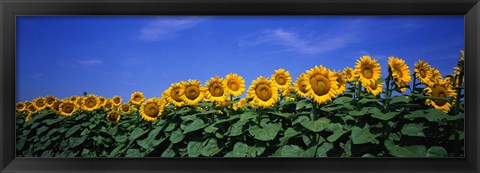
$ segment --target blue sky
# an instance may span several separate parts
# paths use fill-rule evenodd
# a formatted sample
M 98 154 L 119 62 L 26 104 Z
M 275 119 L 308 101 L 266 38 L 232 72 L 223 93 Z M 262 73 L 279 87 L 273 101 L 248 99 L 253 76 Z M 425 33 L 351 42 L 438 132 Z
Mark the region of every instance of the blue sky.
M 60 16 L 17 16 L 16 93 L 17 101 L 31 100 L 37 97 L 51 95 L 62 98 L 81 94 L 85 91 L 107 97 L 122 96 L 126 102 L 134 91 L 142 91 L 147 98 L 158 97 L 171 84 L 182 80 L 195 79 L 199 80 L 204 84 L 208 79 L 217 75 L 223 77 L 229 73 L 237 73 L 243 76 L 247 86 L 260 75 L 271 76 L 275 69 L 283 68 L 289 71 L 294 79 L 306 70 L 321 64 L 331 69 L 340 70 L 347 66 L 352 67 L 360 56 L 368 55 L 379 60 L 382 70 L 382 77 L 386 76 L 387 62 L 389 55 L 405 59 L 412 73 L 415 62 L 423 58 L 444 75 L 451 73 L 464 47 L 464 16 L 226 16 Z

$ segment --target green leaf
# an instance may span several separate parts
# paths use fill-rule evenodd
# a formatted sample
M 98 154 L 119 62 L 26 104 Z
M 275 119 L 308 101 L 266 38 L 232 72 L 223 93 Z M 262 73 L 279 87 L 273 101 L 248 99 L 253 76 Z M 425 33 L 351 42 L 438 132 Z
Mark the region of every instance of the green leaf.
M 412 124 L 406 124 L 402 127 L 401 132 L 404 135 L 410 136 L 414 136 L 425 137 L 425 133 L 424 135 L 423 130 L 424 128 L 423 123 L 418 124 L 414 123 L 410 123 Z
M 143 154 L 141 153 L 140 152 L 138 149 L 128 149 L 126 153 L 126 157 L 143 157 Z
M 246 144 L 242 142 L 236 142 L 234 146 L 232 150 L 233 151 L 231 151 L 224 156 L 226 157 L 247 157 L 249 155 L 249 151 L 250 147 Z
M 195 119 L 193 122 L 187 125 L 181 125 L 181 129 L 185 130 L 182 132 L 185 134 L 186 134 L 190 132 L 191 132 L 201 129 L 202 129 L 209 125 L 207 123 L 206 125 L 202 119 Z
M 255 119 L 258 115 L 251 112 L 246 112 L 240 115 L 240 119 L 239 121 L 243 122 L 247 122 L 248 120 Z
M 172 148 L 173 144 L 171 144 L 161 155 L 161 157 L 172 157 L 176 156 L 176 154 L 174 150 Z
M 364 97 L 366 98 L 363 98 L 357 103 L 364 104 L 372 102 L 375 102 L 376 103 L 381 101 L 383 99 L 374 98 L 370 98 Z
M 290 138 L 299 134 L 300 134 L 300 132 L 291 127 L 289 127 L 284 133 L 284 137 L 286 138 Z
M 129 140 L 132 141 L 133 141 L 143 135 L 149 131 L 146 131 L 139 127 L 137 127 L 137 129 L 136 127 L 130 135 Z
M 215 138 L 211 138 L 206 141 L 205 141 L 202 149 L 201 150 L 201 155 L 206 156 L 208 157 L 213 156 L 221 151 L 221 149 L 218 145 L 217 143 L 217 139 Z
M 316 132 L 318 132 L 323 131 L 330 122 L 331 121 L 327 118 L 323 117 L 315 121 L 302 121 L 300 124 L 304 127 L 311 131 Z
M 245 131 L 243 127 L 245 123 L 246 122 L 240 121 L 238 121 L 231 126 L 230 127 L 228 131 L 228 136 L 237 136 L 243 134 L 246 130 Z
M 369 127 L 364 127 L 363 129 L 357 126 L 353 126 L 351 130 L 352 132 L 351 137 L 352 135 L 352 140 L 353 144 L 361 144 L 370 143 L 377 144 L 380 142 L 375 138 L 378 136 L 371 133 Z
M 375 107 L 373 107 L 369 109 L 369 113 L 371 113 L 371 117 L 382 120 L 386 121 L 391 119 L 393 118 L 401 112 L 389 112 L 385 114 L 382 111 Z
M 411 146 L 407 146 L 403 147 L 396 145 L 395 145 L 390 149 L 389 153 L 394 156 L 399 157 L 425 157 L 426 155 L 426 147 L 424 146 L 417 146 L 419 145 Z
M 67 131 L 65 135 L 65 137 L 69 138 L 67 137 L 69 137 L 81 128 L 81 126 L 80 125 L 76 125 L 74 126 Z
M 334 142 L 343 135 L 349 131 L 342 130 L 344 129 L 340 129 L 335 131 L 334 132 L 334 133 L 328 137 L 327 138 L 328 141 L 330 142 Z
M 263 141 L 270 141 L 274 139 L 281 128 L 281 125 L 279 124 L 268 124 L 262 128 L 256 125 L 249 128 L 248 130 L 250 135 L 251 135 L 256 139 Z
M 118 143 L 122 143 L 126 141 L 127 141 L 128 137 L 125 135 L 121 135 L 123 136 L 119 136 L 115 137 L 115 141 Z
M 187 146 L 187 150 L 189 158 L 190 157 L 197 157 L 201 154 L 201 150 L 203 146 L 203 143 L 200 141 L 190 141 Z
M 49 129 L 49 128 L 45 126 L 41 126 L 43 127 L 37 128 L 36 133 L 38 135 L 42 134 L 44 132 Z
M 69 138 L 69 142 L 68 144 L 70 148 L 74 148 L 82 144 L 87 138 L 87 136 L 84 136 L 80 137 L 71 137 Z
M 296 108 L 297 111 L 303 109 L 303 108 L 307 108 L 307 107 L 309 104 L 311 108 L 311 103 L 307 100 L 301 100 L 297 103 Z
M 283 146 L 277 150 L 275 152 L 273 155 L 270 156 L 274 157 L 298 157 L 302 156 L 305 151 L 303 149 L 296 145 L 287 145 Z
M 270 114 L 278 116 L 284 118 L 288 118 L 292 116 L 292 113 L 288 113 L 276 112 L 270 112 Z
M 143 148 L 147 150 L 150 150 L 159 145 L 163 140 L 157 140 L 149 138 L 148 138 L 141 140 L 137 140 L 136 143 Z
M 363 109 L 359 111 L 355 110 L 350 111 L 349 114 L 349 115 L 354 116 L 362 116 L 367 114 L 369 109 L 369 107 L 364 107 Z
M 332 103 L 335 104 L 345 104 L 353 100 L 353 98 L 349 97 L 339 97 L 335 99 L 334 99 Z
M 407 103 L 411 100 L 406 96 L 394 96 L 396 97 L 392 97 L 390 101 L 390 104 L 403 103 Z
M 292 125 L 294 125 L 305 121 L 309 121 L 311 119 L 307 116 L 301 115 L 297 115 L 299 116 L 293 121 L 292 120 Z
M 165 129 L 164 131 L 169 132 L 175 129 L 177 125 L 177 123 L 170 123 L 172 122 L 168 123 L 168 125 Z
M 207 133 L 211 133 L 209 134 L 214 133 L 219 129 L 216 127 L 215 128 L 216 124 L 212 124 L 212 125 L 207 126 L 209 127 L 204 128 L 204 131 Z
M 178 129 L 172 133 L 169 138 L 170 141 L 174 144 L 179 142 L 182 141 L 185 136 L 184 137 L 184 132 L 183 134 L 181 129 Z
M 435 146 L 431 147 L 427 150 L 426 157 L 448 157 L 448 153 L 443 147 L 439 146 Z
M 62 116 L 52 119 L 45 120 L 45 123 L 50 126 L 50 125 L 54 124 L 63 120 L 64 119 L 60 117 Z
M 157 135 L 158 137 L 158 135 L 161 130 L 161 128 L 156 128 L 152 130 L 149 132 L 149 133 L 147 138 L 152 140 L 156 138 Z
M 317 148 L 317 151 L 316 156 L 319 157 L 328 157 L 327 152 L 331 150 L 332 148 L 333 150 L 333 144 L 328 142 L 324 142 L 321 146 Z

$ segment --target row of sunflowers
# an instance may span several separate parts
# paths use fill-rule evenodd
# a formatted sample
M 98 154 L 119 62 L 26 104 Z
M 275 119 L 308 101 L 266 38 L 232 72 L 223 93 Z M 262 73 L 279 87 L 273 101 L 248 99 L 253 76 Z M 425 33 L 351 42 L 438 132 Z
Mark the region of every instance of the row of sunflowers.
M 101 116 L 110 123 L 117 124 L 122 120 L 129 121 L 137 121 L 141 120 L 127 116 L 137 115 L 147 122 L 154 123 L 168 123 L 167 119 L 179 118 L 171 115 L 178 114 L 185 116 L 199 114 L 226 115 L 218 120 L 223 123 L 244 116 L 248 113 L 256 115 L 256 126 L 273 129 L 278 133 L 282 128 L 266 125 L 274 123 L 286 123 L 270 118 L 270 122 L 265 124 L 262 119 L 263 114 L 275 114 L 287 119 L 304 114 L 310 114 L 309 120 L 314 124 L 308 125 L 302 120 L 301 126 L 314 133 L 311 140 L 321 142 L 316 138 L 321 138 L 321 126 L 328 126 L 336 117 L 361 116 L 370 114 L 378 119 L 383 126 L 389 126 L 384 123 L 393 121 L 396 116 L 419 110 L 437 109 L 447 115 L 463 115 L 463 97 L 462 86 L 464 82 L 464 54 L 461 50 L 462 56 L 451 74 L 442 76 L 437 68 L 431 67 L 427 62 L 420 60 L 414 64 L 413 75 L 403 59 L 395 57 L 389 57 L 388 64 L 388 74 L 387 78 L 382 78 L 381 67 L 378 61 L 368 56 L 360 57 L 353 68 L 347 67 L 342 71 L 332 70 L 321 65 L 312 68 L 301 74 L 293 81 L 289 71 L 280 68 L 273 73 L 270 78 L 262 76 L 253 81 L 247 89 L 244 79 L 239 74 L 229 74 L 224 78 L 217 76 L 213 77 L 202 86 L 201 82 L 197 80 L 191 80 L 174 83 L 162 93 L 160 97 L 146 98 L 142 92 L 134 92 L 126 104 L 120 96 L 108 98 L 86 93 L 81 96 L 73 96 L 63 99 L 59 99 L 54 96 L 39 97 L 31 101 L 17 102 L 16 107 L 17 115 L 23 120 L 17 128 L 24 129 L 30 120 L 40 114 L 39 119 L 47 115 L 60 116 L 64 118 L 73 117 L 91 113 Z M 348 132 L 352 133 L 355 126 L 349 121 L 354 120 L 362 129 L 368 127 L 371 122 L 357 118 L 353 118 L 337 125 L 342 129 L 337 139 Z M 459 148 L 460 132 L 452 132 L 455 136 L 455 147 Z M 296 122 L 292 119 L 289 123 L 281 125 L 284 129 L 290 129 Z M 458 129 L 464 128 L 462 124 L 455 122 L 454 126 Z M 184 133 L 184 142 L 189 145 L 191 139 L 186 138 Z M 205 148 L 211 141 L 210 139 L 201 144 Z M 459 121 L 459 118 L 445 118 L 449 121 Z M 217 140 L 223 139 L 224 134 L 216 135 Z M 258 137 L 251 133 L 254 138 L 261 141 L 265 138 Z M 306 103 L 311 103 L 311 106 L 298 108 Z M 284 150 L 284 146 L 279 146 L 277 153 Z M 424 130 L 425 126 L 419 127 L 413 131 Z M 395 132 L 389 132 L 381 135 L 389 136 Z M 214 124 L 211 120 L 218 118 L 203 119 Z M 231 126 L 225 126 L 226 131 L 230 131 Z M 370 143 L 377 144 L 376 137 Z M 340 103 L 345 106 L 331 107 Z M 374 111 L 368 108 L 376 108 L 380 113 Z M 238 98 L 246 92 L 245 98 Z M 459 156 L 455 148 L 454 156 Z M 349 139 L 358 144 L 353 137 Z M 389 131 L 395 128 L 392 124 Z M 151 149 L 142 146 L 146 151 Z M 178 113 L 188 108 L 186 112 Z M 432 113 L 424 111 L 425 115 Z M 316 152 L 321 147 L 317 145 Z M 405 104 L 398 107 L 398 103 Z M 141 125 L 143 129 L 149 127 Z M 303 146 L 298 144 L 289 146 Z M 390 138 L 383 136 L 384 140 Z M 453 145 L 448 142 L 447 146 Z

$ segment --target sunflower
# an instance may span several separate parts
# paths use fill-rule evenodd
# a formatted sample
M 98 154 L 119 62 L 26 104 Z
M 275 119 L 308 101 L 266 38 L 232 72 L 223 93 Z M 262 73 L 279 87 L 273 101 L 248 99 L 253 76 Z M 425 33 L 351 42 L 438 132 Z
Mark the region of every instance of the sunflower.
M 302 73 L 298 78 L 297 76 L 296 82 L 295 80 L 294 85 L 295 93 L 299 96 L 303 98 L 306 98 L 308 96 L 307 93 L 307 86 L 309 81 L 306 75 L 307 74 Z
M 32 118 L 32 114 L 27 110 L 29 112 L 27 116 L 25 118 L 25 122 L 27 122 L 31 120 Z
M 26 108 L 26 104 L 24 102 L 20 102 L 16 104 L 16 110 L 17 112 L 21 112 L 25 110 Z
M 33 104 L 31 104 L 27 103 L 26 106 L 26 110 L 29 111 L 30 114 L 34 114 L 38 112 L 39 111 L 35 105 Z
M 69 100 L 65 101 L 59 105 L 59 111 L 60 115 L 67 117 L 72 116 L 72 115 L 78 108 L 78 107 L 73 101 Z
M 51 96 L 46 96 L 45 98 L 47 106 L 47 107 L 51 107 L 55 102 L 55 101 L 59 100 L 55 97 L 50 95 Z
M 291 92 L 295 90 L 294 86 L 290 85 L 287 89 L 284 89 L 280 90 L 282 95 L 282 96 L 287 97 L 288 94 L 293 93 Z
M 355 75 L 356 79 L 358 77 L 360 81 L 364 86 L 368 85 L 372 83 L 376 83 L 376 81 L 381 75 L 381 69 L 379 64 L 376 59 L 371 60 L 370 56 L 362 56 L 357 62 L 355 66 Z
M 428 85 L 432 85 L 438 80 L 442 80 L 442 76 L 439 70 L 435 68 L 431 67 L 433 68 L 430 68 L 430 70 L 431 76 L 429 81 L 431 82 L 429 83 L 428 84 Z
M 416 63 L 415 64 L 415 69 L 414 67 L 415 76 L 419 79 L 421 83 L 428 84 L 430 83 L 430 79 L 432 76 L 432 74 L 430 68 L 431 68 L 429 64 L 426 62 L 422 60 L 420 60 Z
M 119 106 L 122 102 L 122 98 L 119 96 L 114 96 L 112 99 L 114 106 Z
M 188 80 L 183 86 L 184 90 L 182 90 L 183 94 L 181 94 L 181 97 L 184 102 L 188 105 L 195 105 L 201 101 L 204 97 L 204 90 L 201 85 L 201 83 L 197 80 Z
M 106 110 L 111 110 L 114 106 L 114 104 L 112 100 L 111 99 L 107 99 L 105 102 L 104 107 Z
M 343 73 L 345 74 L 346 78 L 347 81 L 350 82 L 354 80 L 355 80 L 355 74 L 353 69 L 349 67 L 345 67 Z
M 270 80 L 262 76 L 261 76 L 256 79 L 256 80 L 252 81 L 252 83 L 249 88 L 247 94 L 247 98 L 252 98 L 251 104 L 255 106 L 258 106 L 262 108 L 267 108 L 272 106 L 277 102 L 279 98 L 278 91 L 274 83 Z
M 70 96 L 72 97 L 68 98 L 70 101 L 74 102 L 80 97 L 78 96 Z
M 455 94 L 450 85 L 444 80 L 435 80 L 432 85 L 423 90 L 427 91 L 426 95 L 441 98 L 453 97 L 456 95 Z M 444 112 L 449 112 L 450 108 L 451 108 L 452 104 L 444 100 L 428 99 L 427 98 L 425 104 L 433 107 Z
M 56 100 L 51 107 L 51 110 L 57 113 L 59 113 L 60 109 L 59 111 L 60 106 L 63 102 L 60 100 Z
M 330 101 L 336 96 L 338 88 L 337 75 L 336 77 L 335 73 L 326 68 L 321 65 L 320 66 L 316 66 L 313 68 L 309 70 L 307 70 L 307 78 L 309 82 L 307 84 L 307 93 L 310 98 L 320 104 Z
M 388 62 L 390 69 L 392 73 L 392 76 L 394 80 L 398 87 L 402 87 L 406 86 L 407 83 L 411 81 L 410 71 L 409 71 L 408 67 L 403 59 L 401 59 L 393 57 L 389 57 L 389 61 Z M 406 90 L 402 88 L 403 89 L 399 89 L 403 92 L 405 92 L 401 90 Z
M 75 103 L 79 108 L 83 107 L 85 97 L 77 97 L 74 102 L 75 102 Z
M 114 123 L 116 123 L 120 120 L 121 116 L 121 114 L 117 111 L 112 111 L 108 113 L 106 117 L 107 121 Z
M 174 105 L 178 107 L 185 105 L 185 103 L 182 99 L 183 92 L 184 88 L 183 88 L 185 83 L 184 81 L 180 81 L 182 82 L 175 83 L 170 86 L 162 95 L 162 99 L 163 98 L 169 103 Z
M 130 102 L 135 105 L 140 105 L 145 99 L 145 97 L 143 93 L 141 92 L 135 92 L 131 95 Z
M 99 106 L 100 101 L 99 99 L 96 95 L 90 94 L 89 95 L 83 98 L 83 103 L 84 103 L 81 108 L 87 111 L 92 111 L 100 107 Z
M 372 83 L 369 85 L 365 87 L 367 91 L 375 96 L 379 95 L 382 91 L 383 87 L 383 83 L 381 83 L 375 82 L 377 83 Z
M 272 74 L 271 78 L 273 82 L 279 90 L 284 90 L 289 88 L 292 81 L 291 77 L 289 72 L 284 69 L 281 68 L 277 70 L 276 69 L 274 74 Z
M 140 109 L 140 113 L 143 119 L 147 121 L 153 121 L 157 120 L 157 118 L 161 116 L 164 107 L 163 104 L 161 104 L 159 99 L 155 98 L 151 98 L 141 105 Z
M 119 106 L 118 110 L 123 114 L 130 114 L 131 110 L 131 106 L 128 104 L 123 104 Z
M 205 98 L 210 101 L 212 102 L 221 103 L 226 101 L 228 97 L 227 95 L 226 88 L 226 82 L 221 78 L 217 76 L 216 77 L 212 77 L 205 85 L 206 87 Z
M 337 95 L 339 95 L 343 94 L 346 90 L 346 84 L 347 80 L 345 76 L 345 73 L 341 71 L 337 71 L 339 72 L 333 72 L 337 78 L 337 84 L 338 82 L 337 87 L 338 87 L 337 91 Z
M 246 88 L 245 86 L 245 82 L 243 78 L 237 74 L 229 74 L 225 77 L 224 81 L 225 79 L 227 86 L 227 94 L 229 94 L 235 97 L 240 95 L 244 92 Z
M 103 107 L 104 106 L 106 102 L 106 98 L 104 97 L 100 97 L 102 96 L 98 97 L 99 99 L 99 107 Z
M 44 110 L 43 109 L 47 106 L 45 98 L 35 98 L 33 101 L 33 105 L 35 106 L 38 111 Z

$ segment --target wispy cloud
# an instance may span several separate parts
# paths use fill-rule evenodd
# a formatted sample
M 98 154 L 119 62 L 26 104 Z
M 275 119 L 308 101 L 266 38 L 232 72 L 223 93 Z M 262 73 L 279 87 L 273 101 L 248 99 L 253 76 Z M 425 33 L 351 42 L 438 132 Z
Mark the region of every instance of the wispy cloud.
M 97 59 L 90 59 L 86 60 L 80 60 L 76 62 L 81 65 L 88 66 L 102 64 L 102 61 Z
M 140 30 L 140 39 L 150 41 L 154 41 L 170 39 L 176 36 L 181 31 L 186 30 L 195 26 L 201 23 L 207 19 L 204 17 L 159 17 L 145 26 Z

